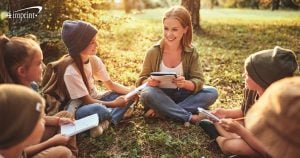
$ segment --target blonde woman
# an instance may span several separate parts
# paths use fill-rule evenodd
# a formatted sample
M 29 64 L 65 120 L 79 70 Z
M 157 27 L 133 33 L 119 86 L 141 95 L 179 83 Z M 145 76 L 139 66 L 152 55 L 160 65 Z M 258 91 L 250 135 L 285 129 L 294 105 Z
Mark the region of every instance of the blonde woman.
M 176 6 L 171 8 L 164 14 L 163 21 L 163 37 L 159 42 L 149 49 L 144 60 L 143 66 L 139 76 L 139 80 L 137 81 L 137 85 L 141 85 L 143 83 L 148 82 L 148 87 L 143 90 L 141 94 L 141 101 L 145 108 L 148 109 L 147 116 L 152 116 L 158 113 L 159 114 L 181 122 L 190 122 L 195 123 L 203 119 L 197 115 L 197 107 L 207 108 L 214 103 L 218 96 L 217 90 L 213 87 L 204 85 L 204 77 L 202 71 L 200 60 L 200 57 L 196 49 L 192 44 L 192 32 L 191 17 L 188 11 L 184 7 Z M 177 87 L 176 89 L 166 88 L 158 88 L 159 81 L 150 77 L 150 72 L 174 72 L 177 74 L 177 78 L 173 81 Z

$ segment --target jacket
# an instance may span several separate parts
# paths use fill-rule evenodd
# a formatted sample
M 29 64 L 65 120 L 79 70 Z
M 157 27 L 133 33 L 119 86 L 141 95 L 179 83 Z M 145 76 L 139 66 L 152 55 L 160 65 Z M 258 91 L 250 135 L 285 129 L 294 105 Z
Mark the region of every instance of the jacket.
M 198 53 L 194 47 L 190 48 L 189 47 L 185 47 L 182 54 L 182 63 L 184 76 L 186 80 L 188 80 L 192 81 L 195 86 L 193 93 L 197 93 L 198 92 L 203 88 L 204 82 L 204 78 L 199 58 L 199 54 Z M 137 86 L 141 85 L 143 81 L 147 79 L 150 75 L 151 72 L 155 72 L 159 71 L 159 67 L 162 60 L 163 51 L 163 47 L 161 42 L 158 42 L 160 43 L 154 45 L 153 47 L 149 49 L 144 60 L 142 70 L 140 74 L 139 73 L 139 78 L 136 83 L 136 87 Z

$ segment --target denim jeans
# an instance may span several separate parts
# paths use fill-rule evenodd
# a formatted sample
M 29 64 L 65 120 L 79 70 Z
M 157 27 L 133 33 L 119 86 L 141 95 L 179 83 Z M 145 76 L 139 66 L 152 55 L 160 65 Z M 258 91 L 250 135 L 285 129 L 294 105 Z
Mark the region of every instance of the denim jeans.
M 89 115 L 97 113 L 99 117 L 99 122 L 101 122 L 105 120 L 110 120 L 111 118 L 111 122 L 115 125 L 117 125 L 120 120 L 122 119 L 124 114 L 133 103 L 135 101 L 131 101 L 124 107 L 109 108 L 104 105 L 97 103 L 82 106 L 76 110 L 76 119 L 79 119 Z M 114 100 L 122 94 L 114 93 L 116 92 L 112 92 L 107 95 L 101 98 L 100 100 L 105 101 L 112 101 Z
M 98 103 L 94 103 L 94 104 L 83 105 L 79 107 L 76 111 L 75 116 L 76 120 L 80 119 L 93 114 L 97 113 L 99 118 L 99 123 L 100 123 L 106 120 L 111 120 L 112 117 L 109 109 L 104 105 Z
M 107 109 L 110 109 L 112 117 L 112 121 L 111 122 L 115 125 L 117 125 L 119 122 L 123 117 L 123 116 L 128 109 L 134 102 L 135 101 L 129 101 L 127 105 L 125 107 L 121 107 L 109 108 Z M 101 98 L 100 100 L 105 101 L 112 101 L 116 99 L 118 97 L 122 95 L 115 92 L 112 92 L 107 95 Z
M 162 89 L 155 87 L 146 87 L 141 93 L 141 102 L 145 108 L 152 108 L 161 115 L 165 116 L 178 121 L 187 122 L 190 120 L 193 113 L 197 113 L 197 107 L 201 107 L 206 109 L 215 102 L 218 97 L 218 93 L 215 87 L 208 86 L 204 86 L 203 89 L 195 94 L 189 91 L 182 89 Z

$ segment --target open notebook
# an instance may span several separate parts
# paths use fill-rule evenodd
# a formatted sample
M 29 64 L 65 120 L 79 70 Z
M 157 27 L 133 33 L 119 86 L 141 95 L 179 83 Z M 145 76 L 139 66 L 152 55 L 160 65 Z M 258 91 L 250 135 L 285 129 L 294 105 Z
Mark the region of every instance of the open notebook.
M 93 114 L 93 115 L 88 116 L 81 119 L 75 121 L 74 124 L 69 124 L 61 125 L 61 134 L 67 136 L 72 136 L 82 132 L 90 129 L 94 127 L 98 126 L 99 122 L 99 119 L 97 114 Z

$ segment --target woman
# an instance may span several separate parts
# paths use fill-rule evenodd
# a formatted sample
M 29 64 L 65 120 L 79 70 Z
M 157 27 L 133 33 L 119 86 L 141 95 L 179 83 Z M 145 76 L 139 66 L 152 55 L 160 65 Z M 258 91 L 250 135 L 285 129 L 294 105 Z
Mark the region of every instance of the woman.
M 184 122 L 190 122 L 195 123 L 203 119 L 197 113 L 197 107 L 207 108 L 214 103 L 218 96 L 217 90 L 213 87 L 208 86 L 204 86 L 204 79 L 198 53 L 191 43 L 192 41 L 192 32 L 191 17 L 188 11 L 184 8 L 180 6 L 175 6 L 170 9 L 164 14 L 163 21 L 163 38 L 147 52 L 139 78 L 136 85 L 140 85 L 143 83 L 148 82 L 148 87 L 143 90 L 141 94 L 141 101 L 145 108 L 148 109 L 146 116 L 152 116 L 157 113 L 161 115 L 166 116 L 172 119 Z M 159 81 L 150 77 L 150 72 L 174 72 L 178 75 L 173 81 L 176 85 L 177 88 L 159 88 Z

